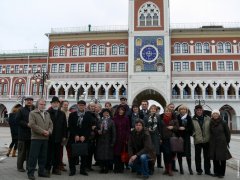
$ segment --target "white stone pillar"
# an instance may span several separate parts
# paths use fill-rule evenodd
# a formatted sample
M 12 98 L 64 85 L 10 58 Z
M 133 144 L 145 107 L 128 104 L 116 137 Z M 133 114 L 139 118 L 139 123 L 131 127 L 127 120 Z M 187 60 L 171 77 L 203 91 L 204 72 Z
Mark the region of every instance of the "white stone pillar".
M 13 77 L 10 77 L 10 85 L 9 98 L 13 97 L 12 96 L 12 90 L 13 86 L 12 88 L 13 84 L 12 85 L 13 81 Z

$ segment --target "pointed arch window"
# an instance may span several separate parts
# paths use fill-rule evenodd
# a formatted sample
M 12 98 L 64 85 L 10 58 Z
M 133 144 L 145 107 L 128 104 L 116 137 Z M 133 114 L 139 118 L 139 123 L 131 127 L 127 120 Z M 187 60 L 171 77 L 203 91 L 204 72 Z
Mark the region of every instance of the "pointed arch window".
M 195 46 L 195 53 L 202 53 L 202 44 L 200 43 L 196 43 Z
M 91 49 L 91 55 L 96 56 L 97 54 L 97 48 L 98 50 L 97 45 L 93 45 Z
M 210 47 L 209 43 L 204 43 L 203 46 L 203 52 L 206 53 L 210 53 Z
M 148 3 L 144 3 L 140 8 L 138 12 L 138 26 L 146 27 L 147 26 L 160 26 L 160 11 L 159 7 L 155 4 L 151 2 L 146 2 Z
M 20 88 L 21 95 L 25 95 L 25 84 L 21 84 L 21 90 Z
M 63 46 L 61 46 L 60 51 L 60 56 L 65 56 L 65 54 L 66 48 Z
M 77 56 L 78 54 L 78 46 L 73 46 L 72 49 L 72 56 Z
M 126 54 L 125 49 L 126 51 L 125 44 L 124 46 L 123 44 L 119 46 L 119 55 L 125 55 Z
M 118 55 L 118 46 L 116 45 L 112 45 L 112 47 L 111 54 L 114 55 Z
M 174 53 L 176 54 L 180 54 L 181 52 L 181 44 L 179 43 L 175 43 L 174 48 Z
M 187 43 L 183 43 L 182 46 L 182 53 L 189 53 L 189 47 Z
M 19 95 L 19 84 L 17 84 L 19 83 L 15 84 L 15 88 L 14 95 Z
M 59 56 L 59 48 L 58 47 L 54 47 L 53 50 L 53 55 L 54 57 Z
M 100 45 L 99 48 L 99 55 L 105 55 L 105 46 L 104 45 Z
M 224 53 L 223 42 L 222 44 L 221 42 L 217 44 L 217 53 Z
M 232 50 L 231 45 L 228 41 L 226 44 L 225 42 L 225 53 L 231 53 Z
M 79 48 L 79 56 L 85 56 L 85 47 L 82 45 L 80 45 Z

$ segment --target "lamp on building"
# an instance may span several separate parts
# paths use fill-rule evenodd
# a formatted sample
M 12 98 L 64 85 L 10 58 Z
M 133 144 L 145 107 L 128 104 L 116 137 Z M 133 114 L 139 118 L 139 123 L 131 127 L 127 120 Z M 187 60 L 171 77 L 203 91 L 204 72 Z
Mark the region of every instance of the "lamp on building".
M 7 69 L 3 68 L 2 71 L 5 71 Z
M 42 72 L 38 71 L 33 74 L 31 82 L 33 83 L 38 82 L 38 83 L 40 82 L 42 86 L 41 93 L 41 97 L 43 97 L 44 93 L 44 86 L 48 84 L 45 83 L 50 81 L 46 81 L 51 77 L 49 77 L 49 73 L 47 72 Z
M 5 80 L 3 79 L 1 81 L 3 84 Z
M 19 79 L 19 83 L 23 82 L 22 81 L 22 79 Z

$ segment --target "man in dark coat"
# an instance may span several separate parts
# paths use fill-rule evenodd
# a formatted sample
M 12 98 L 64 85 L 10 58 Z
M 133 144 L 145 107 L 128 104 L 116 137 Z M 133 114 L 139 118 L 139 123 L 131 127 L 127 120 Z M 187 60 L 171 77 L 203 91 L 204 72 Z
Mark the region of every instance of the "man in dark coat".
M 148 130 L 144 128 L 144 122 L 141 120 L 137 120 L 135 124 L 135 128 L 131 133 L 128 144 L 128 148 L 129 158 L 130 156 L 129 164 L 139 175 L 143 175 L 145 179 L 149 177 L 149 161 L 153 162 L 153 164 L 154 164 L 156 157 L 155 151 L 152 144 L 151 137 Z
M 48 145 L 48 154 L 46 166 L 46 170 L 47 170 L 49 174 L 52 167 L 52 173 L 57 175 L 61 175 L 60 167 L 61 163 L 61 143 L 64 142 L 67 137 L 67 127 L 66 116 L 64 112 L 60 110 L 60 102 L 57 96 L 52 97 L 51 106 L 48 110 L 49 113 L 53 124 L 53 131 L 51 135 L 49 136 Z
M 20 110 L 17 114 L 16 116 L 16 120 L 18 124 L 18 151 L 17 164 L 17 168 L 19 172 L 25 172 L 25 170 L 23 167 L 24 162 L 26 159 L 26 168 L 27 166 L 27 165 L 29 153 L 31 141 L 31 130 L 29 126 L 28 127 L 29 119 L 29 115 L 30 111 L 34 110 L 33 102 L 33 98 L 31 97 L 27 97 L 23 100 L 25 100 L 25 106 L 22 108 Z
M 94 119 L 91 113 L 92 112 L 86 111 L 86 102 L 82 100 L 81 99 L 78 103 L 78 110 L 70 114 L 68 123 L 69 127 L 70 135 L 68 143 L 70 144 L 70 146 L 75 143 L 88 143 L 91 132 L 94 127 Z M 75 157 L 71 155 L 69 160 L 69 164 L 70 172 L 69 176 L 71 176 L 75 175 L 76 171 L 75 163 L 78 157 Z M 87 160 L 87 156 L 81 156 L 80 174 L 87 176 L 89 175 L 86 171 Z
M 148 109 L 149 104 L 148 101 L 149 100 L 142 100 L 141 102 L 141 106 L 142 108 L 139 113 L 139 118 L 143 120 L 145 124 L 147 123 L 149 114 L 150 112 Z

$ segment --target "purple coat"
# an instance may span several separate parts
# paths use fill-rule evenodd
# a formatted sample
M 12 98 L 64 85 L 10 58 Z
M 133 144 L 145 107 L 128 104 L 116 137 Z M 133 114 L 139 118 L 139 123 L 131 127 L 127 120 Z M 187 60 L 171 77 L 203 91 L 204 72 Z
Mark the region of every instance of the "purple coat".
M 115 155 L 119 156 L 123 150 L 125 145 L 127 149 L 127 144 L 130 132 L 130 122 L 129 118 L 124 115 L 123 116 L 117 115 L 113 118 L 114 124 L 115 122 L 116 132 L 116 140 L 114 148 L 114 155 Z

